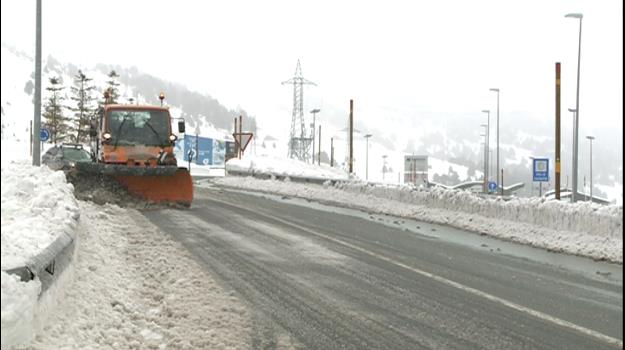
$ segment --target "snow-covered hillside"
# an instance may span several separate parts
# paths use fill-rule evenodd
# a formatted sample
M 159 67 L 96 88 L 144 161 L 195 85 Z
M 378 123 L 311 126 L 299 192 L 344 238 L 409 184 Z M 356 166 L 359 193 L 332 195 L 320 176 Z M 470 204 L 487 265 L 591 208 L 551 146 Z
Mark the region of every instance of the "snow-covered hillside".
M 382 183 L 403 183 L 404 156 L 413 154 L 429 156 L 429 180 L 449 185 L 482 179 L 484 158 L 480 123 L 484 122 L 484 115 L 470 116 L 449 115 L 449 121 L 434 120 L 429 112 L 415 111 L 415 117 L 410 125 L 392 125 L 398 118 L 391 115 L 379 119 L 363 121 L 356 118 L 353 149 L 354 155 L 353 170 L 359 178 Z M 30 121 L 33 115 L 32 102 L 32 81 L 33 61 L 29 56 L 2 44 L 2 136 L 27 141 Z M 505 168 L 507 184 L 522 182 L 526 185 L 517 195 L 522 196 L 535 195 L 531 180 L 531 157 L 549 156 L 553 169 L 553 138 L 538 129 L 521 129 L 522 121 L 507 118 L 502 120 L 503 128 L 500 146 L 501 166 Z M 256 136 L 246 152 L 256 155 L 268 155 L 274 157 L 286 157 L 289 134 L 286 130 L 290 123 L 290 112 L 286 111 L 284 116 L 260 116 L 245 122 L 246 127 L 254 127 Z M 335 165 L 347 170 L 348 147 L 346 131 L 348 110 L 342 120 L 325 117 L 326 109 L 317 115 L 315 154 L 321 146 L 321 161 L 328 164 L 333 152 Z M 622 159 L 613 159 L 619 155 L 601 148 L 607 146 L 597 140 L 593 171 L 594 194 L 622 204 Z M 193 108 L 197 113 L 189 113 L 184 105 L 169 104 L 174 118 L 184 118 L 187 122 L 187 134 L 232 141 L 231 127 L 216 127 L 214 113 Z M 101 89 L 109 79 L 102 67 L 77 67 L 69 63 L 63 64 L 48 56 L 43 63 L 43 88 L 50 77 L 58 76 L 66 87 L 63 94 L 69 94 L 73 70 L 81 69 Z M 119 88 L 122 103 L 130 101 L 157 103 L 157 97 L 144 95 L 137 86 L 124 84 L 141 75 L 135 67 L 124 71 L 129 76 L 121 79 Z M 571 159 L 569 122 L 563 122 L 562 169 L 562 184 L 570 187 Z M 587 155 L 584 150 L 584 144 L 580 144 L 580 164 L 579 189 L 588 191 L 589 180 Z M 493 181 L 496 176 L 495 125 L 491 115 L 490 177 Z M 550 182 L 542 187 L 547 190 L 554 188 L 553 173 Z M 373 133 L 367 144 L 364 134 Z M 143 76 L 136 81 L 145 83 Z M 320 141 L 318 126 L 322 127 Z M 617 160 L 621 162 L 620 167 L 614 165 Z
M 33 76 L 34 62 L 32 58 L 16 49 L 10 47 L 3 44 L 1 48 L 2 70 L 2 95 L 1 99 L 2 113 L 2 133 L 3 139 L 24 140 L 28 141 L 30 126 L 34 112 L 32 101 L 34 94 Z M 77 67 L 72 64 L 64 64 L 51 57 L 46 57 L 42 63 L 42 103 L 44 103 L 49 93 L 45 90 L 49 85 L 49 78 L 60 78 L 61 85 L 65 88 L 61 91 L 61 95 L 64 99 L 63 105 L 67 107 L 76 107 L 76 102 L 70 99 L 75 70 L 80 69 L 87 77 L 93 79 L 90 83 L 97 88 L 91 95 L 98 100 L 102 100 L 102 92 L 109 78 L 106 73 L 95 67 Z M 216 127 L 206 115 L 194 116 L 192 123 L 187 125 L 191 129 L 186 132 L 204 137 L 209 137 L 224 140 L 231 140 L 230 131 Z M 157 103 L 157 96 L 146 96 L 134 86 L 126 85 L 118 79 L 119 84 L 120 103 L 130 103 L 131 99 L 135 103 Z M 179 118 L 188 115 L 183 106 L 168 104 L 167 97 L 165 103 L 169 105 L 172 117 Z M 63 111 L 67 115 L 73 114 L 68 108 Z

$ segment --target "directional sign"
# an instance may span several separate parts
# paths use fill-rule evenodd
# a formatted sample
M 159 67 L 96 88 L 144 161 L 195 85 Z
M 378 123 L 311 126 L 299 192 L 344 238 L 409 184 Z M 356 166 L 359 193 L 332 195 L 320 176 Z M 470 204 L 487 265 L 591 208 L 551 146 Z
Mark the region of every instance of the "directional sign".
M 48 140 L 50 136 L 50 134 L 49 130 L 45 128 L 41 128 L 40 131 L 40 140 L 43 142 Z
M 234 133 L 232 134 L 234 138 L 236 143 L 238 144 L 242 151 L 244 151 L 251 140 L 253 136 L 253 133 Z
M 497 185 L 496 182 L 492 181 L 491 180 L 488 184 L 488 188 L 490 191 L 494 191 L 497 189 Z
M 538 182 L 549 182 L 549 158 L 533 158 L 533 181 Z
M 226 150 L 225 159 L 226 161 L 233 158 L 237 157 L 238 151 L 238 145 L 234 142 L 230 141 L 226 141 Z

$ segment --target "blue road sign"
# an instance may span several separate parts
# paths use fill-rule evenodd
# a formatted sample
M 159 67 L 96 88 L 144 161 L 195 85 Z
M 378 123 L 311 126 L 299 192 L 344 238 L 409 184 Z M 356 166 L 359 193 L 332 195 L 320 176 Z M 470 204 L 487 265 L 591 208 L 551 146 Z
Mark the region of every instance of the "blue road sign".
M 202 137 L 195 135 L 185 135 L 183 145 L 184 149 L 183 156 L 184 161 L 189 161 L 189 156 L 191 156 L 192 161 L 199 165 L 222 166 L 224 165 L 226 153 L 226 141 L 218 140 L 211 138 Z
M 549 158 L 533 158 L 533 182 L 549 182 Z
M 488 184 L 488 188 L 490 191 L 494 191 L 497 189 L 497 185 L 496 182 L 492 181 L 491 180 Z
M 50 134 L 49 130 L 45 128 L 41 128 L 40 131 L 40 140 L 43 142 L 48 140 L 50 136 Z

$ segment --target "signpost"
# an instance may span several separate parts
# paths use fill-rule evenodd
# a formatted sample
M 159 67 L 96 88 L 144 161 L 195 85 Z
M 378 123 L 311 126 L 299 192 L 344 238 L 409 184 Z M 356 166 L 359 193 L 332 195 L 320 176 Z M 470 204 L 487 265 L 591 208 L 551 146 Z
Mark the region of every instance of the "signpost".
M 40 150 L 44 151 L 43 150 L 43 143 L 48 140 L 50 136 L 50 132 L 49 130 L 45 128 L 41 128 L 40 131 L 40 137 L 41 145 Z
M 203 137 L 196 135 L 185 135 L 183 142 L 184 152 L 181 151 L 184 161 L 194 161 L 196 165 L 215 166 L 224 166 L 226 155 L 226 141 Z
M 50 134 L 49 130 L 45 128 L 41 128 L 40 131 L 40 140 L 43 142 L 47 141 L 49 139 L 50 135 Z
M 253 137 L 253 133 L 249 132 L 242 132 L 242 117 L 240 114 L 239 118 L 238 129 L 237 128 L 237 120 L 238 119 L 234 118 L 234 131 L 235 131 L 232 135 L 234 138 L 236 146 L 238 150 L 238 156 L 240 160 L 246 147 Z
M 549 158 L 533 158 L 533 182 L 539 182 L 539 196 L 542 196 L 542 182 L 549 182 Z
M 408 155 L 404 157 L 404 183 L 423 184 L 427 184 L 428 180 L 428 155 Z
M 230 141 L 226 141 L 226 143 L 225 161 L 228 161 L 229 159 L 236 158 L 238 153 L 238 145 L 234 142 Z
M 497 183 L 494 181 L 490 181 L 488 184 L 489 193 L 490 192 L 495 192 L 497 188 Z
M 236 145 L 238 146 L 242 153 L 244 152 L 247 146 L 253 137 L 253 133 L 245 132 L 246 133 L 242 132 L 238 133 L 234 133 L 232 134 L 235 140 Z

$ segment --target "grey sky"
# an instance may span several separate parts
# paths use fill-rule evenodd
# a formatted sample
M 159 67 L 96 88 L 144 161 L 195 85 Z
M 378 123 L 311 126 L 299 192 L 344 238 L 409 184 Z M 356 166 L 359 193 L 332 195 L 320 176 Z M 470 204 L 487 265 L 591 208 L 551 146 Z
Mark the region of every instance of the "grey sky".
M 44 1 L 44 55 L 50 54 L 64 61 L 87 66 L 100 62 L 128 66 L 134 65 L 143 71 L 184 84 L 195 90 L 212 95 L 230 108 L 242 107 L 262 120 L 289 128 L 292 91 L 279 83 L 292 77 L 297 59 L 301 60 L 304 76 L 319 85 L 306 90 L 306 109 L 318 107 L 329 114 L 347 111 L 349 99 L 354 98 L 360 117 L 367 120 L 371 127 L 383 127 L 385 118 L 415 118 L 419 111 L 450 113 L 474 113 L 478 119 L 482 109 L 495 109 L 496 96 L 488 88 L 501 88 L 501 115 L 518 111 L 530 118 L 554 118 L 554 68 L 556 60 L 562 62 L 562 113 L 568 116 L 567 108 L 574 107 L 579 21 L 563 17 L 568 12 L 583 12 L 582 67 L 580 100 L 581 136 L 592 132 L 593 128 L 622 127 L 622 37 L 623 17 L 621 0 L 601 1 L 414 1 L 126 1 L 111 0 L 104 2 L 59 0 Z M 2 41 L 24 50 L 33 50 L 35 1 L 2 1 Z

